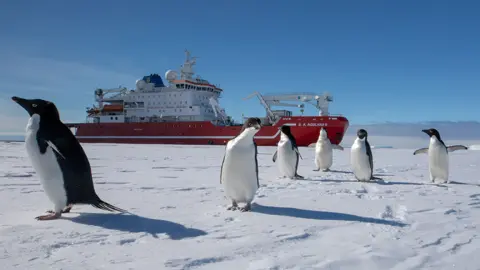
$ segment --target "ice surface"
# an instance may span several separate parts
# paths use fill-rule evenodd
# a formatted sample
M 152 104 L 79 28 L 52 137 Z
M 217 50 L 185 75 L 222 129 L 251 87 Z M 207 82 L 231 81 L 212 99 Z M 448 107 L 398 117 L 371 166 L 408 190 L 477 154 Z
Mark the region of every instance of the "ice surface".
M 472 145 L 468 147 L 470 151 L 471 150 L 478 150 L 476 151 L 480 150 L 480 145 L 478 144 L 474 145 Z
M 84 147 L 90 159 L 99 196 L 107 202 L 128 210 L 136 215 L 111 214 L 89 206 L 74 206 L 72 213 L 64 214 L 60 220 L 38 221 L 33 218 L 52 208 L 28 159 L 22 143 L 0 143 L 0 219 L 1 269 L 115 269 L 357 269 L 477 269 L 480 264 L 478 230 L 480 219 L 480 151 L 459 151 L 450 153 L 450 184 L 429 184 L 427 155 L 413 156 L 413 149 L 373 149 L 376 176 L 385 179 L 379 183 L 361 183 L 354 181 L 349 164 L 349 151 L 334 151 L 333 172 L 314 172 L 313 148 L 300 148 L 302 156 L 299 173 L 309 178 L 302 180 L 278 179 L 278 170 L 271 160 L 275 147 L 259 147 L 260 185 L 252 212 L 226 211 L 228 201 L 219 182 L 219 172 L 224 150 L 223 146 L 190 146 L 85 144 Z

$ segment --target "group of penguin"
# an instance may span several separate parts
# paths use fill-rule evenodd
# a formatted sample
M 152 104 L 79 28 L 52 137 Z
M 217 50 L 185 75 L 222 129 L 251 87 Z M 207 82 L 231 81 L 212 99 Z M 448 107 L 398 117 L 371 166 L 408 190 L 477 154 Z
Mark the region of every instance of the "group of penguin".
M 220 181 L 223 185 L 227 196 L 232 204 L 228 206 L 228 210 L 250 211 L 252 202 L 256 192 L 260 186 L 258 172 L 257 146 L 253 139 L 255 134 L 261 129 L 261 123 L 259 118 L 248 118 L 245 122 L 239 135 L 229 141 L 226 146 L 220 174 Z M 435 128 L 421 130 L 430 136 L 430 143 L 428 148 L 422 148 L 415 151 L 414 155 L 428 152 L 429 160 L 430 181 L 434 182 L 438 179 L 448 183 L 448 152 L 459 150 L 467 150 L 468 148 L 462 145 L 446 146 L 442 140 L 439 133 Z M 281 177 L 293 179 L 304 179 L 304 177 L 298 174 L 298 166 L 301 156 L 294 137 L 288 124 L 280 127 L 281 133 L 277 148 L 272 157 L 272 161 L 277 164 Z M 351 148 L 351 165 L 354 176 L 359 181 L 382 180 L 373 175 L 373 156 L 368 139 L 368 132 L 364 129 L 359 129 L 355 140 Z M 329 171 L 333 161 L 333 150 L 344 150 L 342 146 L 332 144 L 325 129 L 321 128 L 315 148 L 315 171 Z M 244 203 L 244 207 L 239 207 L 238 203 Z
M 14 101 L 27 111 L 30 117 L 26 127 L 25 144 L 26 150 L 32 165 L 39 177 L 43 188 L 47 196 L 54 206 L 53 210 L 46 211 L 48 214 L 37 216 L 36 220 L 49 220 L 58 219 L 64 213 L 68 213 L 74 204 L 89 204 L 97 208 L 113 212 L 129 213 L 127 211 L 112 205 L 102 200 L 95 192 L 90 163 L 81 145 L 67 126 L 61 122 L 58 110 L 53 102 L 40 99 L 26 99 L 18 97 L 11 97 Z M 249 118 L 244 122 L 240 134 L 226 143 L 225 152 L 220 171 L 220 181 L 231 204 L 226 209 L 231 210 L 249 211 L 256 192 L 260 186 L 258 172 L 257 146 L 254 141 L 254 136 L 261 128 L 261 120 L 257 118 Z M 430 180 L 442 179 L 448 182 L 448 152 L 468 148 L 461 145 L 457 145 L 446 147 L 436 129 L 422 130 L 431 137 L 429 147 L 416 150 L 413 154 L 425 153 L 429 154 Z M 295 180 L 305 178 L 297 173 L 300 155 L 295 139 L 290 130 L 290 126 L 280 126 L 281 137 L 272 159 L 277 164 L 281 175 Z M 360 181 L 366 181 L 373 180 L 373 157 L 367 138 L 367 133 L 363 128 L 357 131 L 357 137 L 351 148 L 351 160 L 354 176 Z M 316 145 L 315 154 L 316 171 L 328 171 L 332 164 L 333 158 L 332 149 L 344 150 L 341 146 L 331 144 L 328 138 L 326 130 L 322 128 Z M 239 203 L 245 204 L 240 208 Z

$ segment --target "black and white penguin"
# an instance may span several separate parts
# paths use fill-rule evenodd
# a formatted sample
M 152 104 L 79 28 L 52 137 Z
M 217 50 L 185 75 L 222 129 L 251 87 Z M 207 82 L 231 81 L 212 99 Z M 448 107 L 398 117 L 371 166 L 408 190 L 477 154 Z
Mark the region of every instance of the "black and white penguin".
M 239 210 L 243 212 L 251 210 L 251 204 L 259 187 L 257 150 L 257 146 L 254 140 L 254 135 L 261 129 L 261 122 L 259 118 L 248 118 L 245 122 L 239 135 L 229 141 L 226 146 L 225 153 L 222 163 L 220 173 L 220 183 L 223 184 L 227 197 L 229 197 L 232 203 L 226 210 Z M 237 203 L 245 203 L 244 207 L 239 207 Z
M 113 211 L 126 212 L 126 211 L 102 201 L 95 192 L 92 177 L 91 168 L 87 157 L 82 147 L 68 127 L 63 124 L 60 119 L 59 113 L 54 103 L 39 99 L 25 99 L 17 97 L 12 97 L 12 99 L 27 111 L 30 116 L 26 129 L 25 143 L 27 152 L 33 167 L 39 176 L 42 185 L 45 192 L 50 200 L 54 205 L 54 210 L 49 212 L 50 214 L 39 216 L 35 219 L 42 220 L 50 220 L 59 218 L 61 214 L 69 212 L 74 204 L 90 204 L 98 208 L 109 211 Z
M 369 181 L 375 179 L 373 176 L 373 157 L 370 145 L 368 141 L 368 132 L 364 129 L 359 129 L 357 132 L 357 137 L 354 142 L 351 148 L 351 165 L 355 176 L 358 181 Z
M 278 144 L 277 149 L 274 154 L 272 160 L 277 163 L 279 171 L 283 177 L 287 177 L 291 179 L 304 179 L 304 177 L 298 174 L 298 168 L 299 160 L 301 157 L 295 138 L 291 132 L 290 126 L 284 125 L 279 128 L 281 131 L 281 136 Z
M 339 145 L 332 144 L 329 138 L 326 130 L 322 126 L 315 148 L 315 164 L 317 168 L 313 171 L 317 171 L 321 170 L 325 172 L 330 170 L 333 163 L 333 149 L 339 150 L 343 151 L 345 149 Z
M 421 148 L 414 151 L 413 155 L 428 153 L 429 161 L 429 167 L 430 179 L 433 183 L 438 179 L 444 183 L 448 183 L 449 171 L 449 165 L 448 152 L 451 152 L 459 150 L 467 150 L 468 148 L 462 145 L 455 145 L 447 147 L 441 138 L 439 132 L 433 128 L 421 130 L 425 133 L 430 136 L 430 142 L 428 148 Z

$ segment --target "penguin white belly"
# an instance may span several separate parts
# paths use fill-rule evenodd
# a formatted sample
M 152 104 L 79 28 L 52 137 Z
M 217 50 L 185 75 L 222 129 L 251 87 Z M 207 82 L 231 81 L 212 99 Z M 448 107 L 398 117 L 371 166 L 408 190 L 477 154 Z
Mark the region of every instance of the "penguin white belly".
M 442 183 L 448 182 L 449 170 L 449 164 L 448 155 L 445 149 L 442 145 L 436 143 L 430 145 L 428 152 L 429 160 L 429 164 L 430 180 L 436 182 L 440 179 Z
M 351 163 L 353 172 L 357 179 L 361 181 L 367 181 L 371 179 L 371 170 L 368 156 L 367 155 L 366 148 L 364 145 L 358 144 L 353 144 L 351 150 Z
M 333 160 L 333 149 L 330 143 L 328 142 L 317 142 L 315 152 L 315 163 L 317 167 L 317 169 L 323 170 L 327 170 L 328 169 L 332 166 Z
M 227 196 L 236 202 L 242 202 L 247 203 L 252 201 L 258 188 L 257 185 L 257 179 L 255 159 L 255 150 L 253 145 L 243 146 L 245 145 L 236 145 L 227 150 L 227 151 L 223 165 L 222 172 L 222 182 Z
M 32 165 L 39 177 L 43 188 L 47 196 L 54 205 L 56 211 L 61 211 L 67 204 L 67 198 L 63 179 L 63 175 L 54 153 L 50 146 L 48 147 L 44 155 L 41 154 L 39 148 L 36 138 L 36 130 L 27 130 L 25 140 L 26 150 L 30 158 Z
M 277 150 L 277 165 L 282 176 L 287 176 L 285 177 L 293 178 L 296 174 L 296 170 L 297 156 L 295 150 L 292 149 L 292 146 L 290 141 L 280 141 Z

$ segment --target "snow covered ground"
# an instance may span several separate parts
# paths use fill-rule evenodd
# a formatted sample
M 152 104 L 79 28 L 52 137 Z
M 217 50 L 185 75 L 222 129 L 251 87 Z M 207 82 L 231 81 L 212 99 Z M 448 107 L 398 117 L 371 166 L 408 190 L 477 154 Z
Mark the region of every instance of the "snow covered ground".
M 103 200 L 130 211 L 135 215 L 107 213 L 90 206 L 75 206 L 70 214 L 64 214 L 60 220 L 38 221 L 33 218 L 52 208 L 27 157 L 22 143 L 0 143 L 0 262 L 2 270 L 13 269 L 229 269 L 393 269 L 478 269 L 480 264 L 478 231 L 480 218 L 480 151 L 459 151 L 450 154 L 452 184 L 432 184 L 428 182 L 427 155 L 412 156 L 413 149 L 373 149 L 376 175 L 386 180 L 379 183 L 360 183 L 353 180 L 349 164 L 349 150 L 335 151 L 333 173 L 313 172 L 313 148 L 301 148 L 302 158 L 299 173 L 309 178 L 295 181 L 277 178 L 278 172 L 271 160 L 274 147 L 259 147 L 259 158 L 261 185 L 252 212 L 226 211 L 228 201 L 219 182 L 219 173 L 224 147 L 217 146 L 116 145 L 110 144 L 84 145 L 93 169 L 97 192 Z

